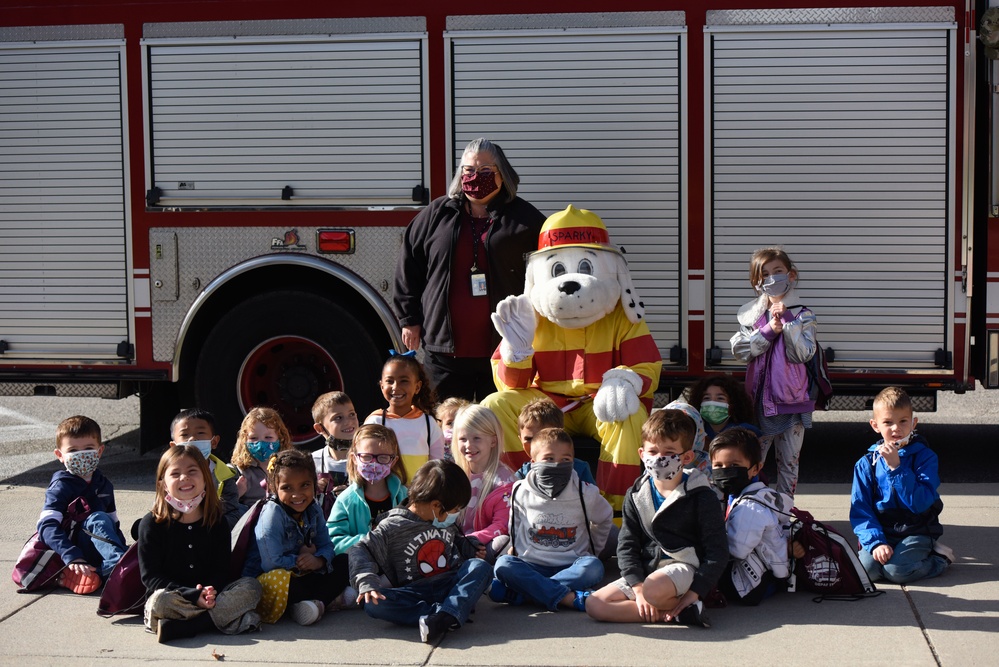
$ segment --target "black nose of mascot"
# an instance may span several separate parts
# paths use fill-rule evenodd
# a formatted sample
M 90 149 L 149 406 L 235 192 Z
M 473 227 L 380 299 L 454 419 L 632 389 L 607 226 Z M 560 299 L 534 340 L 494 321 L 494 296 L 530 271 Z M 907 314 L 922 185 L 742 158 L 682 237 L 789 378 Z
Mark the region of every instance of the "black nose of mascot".
M 582 287 L 579 283 L 575 281 L 567 281 L 559 284 L 559 291 L 564 293 L 568 295 L 571 295 L 578 291 Z

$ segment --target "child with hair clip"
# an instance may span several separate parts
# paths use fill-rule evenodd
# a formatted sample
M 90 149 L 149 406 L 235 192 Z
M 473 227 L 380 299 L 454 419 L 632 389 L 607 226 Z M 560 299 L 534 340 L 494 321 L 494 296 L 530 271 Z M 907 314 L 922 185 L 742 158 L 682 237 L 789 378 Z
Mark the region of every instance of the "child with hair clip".
M 380 517 L 400 504 L 407 497 L 408 491 L 406 486 L 407 476 L 400 457 L 399 447 L 395 432 L 387 427 L 375 424 L 363 425 L 356 433 L 347 458 L 347 470 L 350 486 L 338 496 L 326 525 L 336 554 L 344 554 L 362 538 Z
M 460 520 L 465 536 L 485 547 L 481 557 L 493 564 L 498 556 L 509 544 L 508 526 L 510 507 L 510 493 L 514 481 L 513 472 L 499 460 L 503 439 L 502 425 L 492 411 L 479 405 L 469 404 L 459 410 L 456 416 L 452 449 L 454 460 L 468 475 L 471 487 L 471 496 Z
M 365 420 L 365 424 L 379 424 L 391 428 L 397 434 L 402 462 L 410 479 L 427 460 L 444 458 L 444 436 L 432 415 L 436 396 L 423 367 L 415 358 L 414 353 L 397 354 L 393 351 L 384 365 L 379 386 L 388 404 L 386 408 L 372 412 Z
M 268 407 L 256 407 L 251 409 L 242 421 L 230 462 L 237 467 L 242 476 L 236 482 L 240 502 L 247 508 L 257 501 L 265 498 L 267 485 L 266 464 L 275 453 L 292 449 L 292 440 L 289 432 L 278 412 Z
M 180 444 L 170 448 L 161 456 L 156 473 L 156 493 L 153 509 L 140 520 L 138 530 L 138 556 L 140 577 L 149 594 L 144 609 L 144 624 L 162 643 L 218 629 L 226 634 L 236 634 L 258 629 L 261 618 L 255 610 L 261 596 L 261 586 L 255 579 L 244 577 L 231 582 L 230 567 L 230 530 L 224 518 L 217 493 L 208 492 L 210 471 L 206 460 L 195 446 Z
M 750 281 L 759 298 L 742 305 L 738 313 L 739 331 L 731 338 L 732 352 L 737 359 L 747 362 L 746 387 L 753 399 L 756 422 L 761 430 L 761 460 L 765 463 L 771 444 L 775 445 L 778 473 L 777 490 L 793 498 L 798 477 L 799 459 L 805 429 L 811 427 L 814 402 L 809 395 L 809 384 L 806 364 L 816 352 L 816 318 L 812 311 L 803 306 L 795 290 L 798 278 L 797 268 L 784 250 L 772 246 L 755 251 L 750 261 Z
M 726 429 L 737 427 L 746 428 L 759 435 L 759 431 L 753 424 L 753 404 L 742 383 L 733 377 L 725 374 L 703 378 L 686 390 L 686 402 L 698 411 L 702 419 L 707 441 L 709 442 Z
M 335 556 L 320 505 L 315 502 L 317 475 L 311 456 L 304 452 L 289 450 L 275 454 L 268 463 L 268 500 L 263 506 L 254 529 L 254 540 L 247 553 L 243 576 L 255 577 L 262 585 L 263 593 L 258 610 L 264 623 L 276 623 L 290 606 L 293 620 L 304 626 L 316 623 L 347 586 L 348 564 L 346 555 Z
M 434 643 L 448 631 L 462 626 L 492 578 L 492 566 L 475 556 L 476 547 L 461 535 L 455 524 L 461 509 L 467 504 L 471 493 L 470 482 L 460 467 L 449 461 L 431 460 L 418 470 L 411 483 L 407 505 L 392 510 L 349 551 L 351 580 L 358 591 L 358 600 L 368 615 L 402 625 L 418 626 L 423 643 Z
M 455 415 L 460 408 L 472 404 L 467 399 L 456 397 L 449 397 L 437 405 L 435 412 L 435 416 L 442 430 L 445 445 L 444 452 L 444 459 L 454 461 L 451 449 Z

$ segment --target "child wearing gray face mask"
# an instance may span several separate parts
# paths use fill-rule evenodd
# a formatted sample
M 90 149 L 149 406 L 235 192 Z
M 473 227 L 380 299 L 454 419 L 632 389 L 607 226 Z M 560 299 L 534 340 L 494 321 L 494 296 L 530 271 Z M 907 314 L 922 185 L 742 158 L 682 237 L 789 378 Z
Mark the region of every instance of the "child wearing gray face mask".
M 584 611 L 589 590 L 603 579 L 604 567 L 597 556 L 604 546 L 611 528 L 613 510 L 594 485 L 581 482 L 573 470 L 574 448 L 571 438 L 562 428 L 546 428 L 534 435 L 531 446 L 532 466 L 526 477 L 516 482 L 511 493 L 510 528 L 511 552 L 497 559 L 494 579 L 488 595 L 493 601 L 518 605 L 530 600 L 553 611 L 566 607 Z
M 784 250 L 773 246 L 755 251 L 750 261 L 750 281 L 758 297 L 742 306 L 738 313 L 739 330 L 730 340 L 734 358 L 747 362 L 745 387 L 753 400 L 756 422 L 761 431 L 761 457 L 764 463 L 771 445 L 775 446 L 778 471 L 777 490 L 793 498 L 798 476 L 798 465 L 805 429 L 810 429 L 815 402 L 809 393 L 809 380 L 806 365 L 816 352 L 816 318 L 812 311 L 802 305 L 795 289 L 798 279 L 798 269 Z

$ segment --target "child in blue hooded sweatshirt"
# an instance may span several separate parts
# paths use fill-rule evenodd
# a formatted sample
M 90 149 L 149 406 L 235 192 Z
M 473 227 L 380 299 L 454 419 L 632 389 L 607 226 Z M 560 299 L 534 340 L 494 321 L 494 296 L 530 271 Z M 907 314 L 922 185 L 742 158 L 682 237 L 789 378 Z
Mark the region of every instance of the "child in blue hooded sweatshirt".
M 955 558 L 952 550 L 937 541 L 943 530 L 938 518 L 943 506 L 939 493 L 938 459 L 915 429 L 918 420 L 913 416 L 910 397 L 900 387 L 887 387 L 874 398 L 871 427 L 882 436 L 855 465 L 851 497 L 850 521 L 861 547 L 858 556 L 872 580 L 884 579 L 900 584 L 940 575 Z

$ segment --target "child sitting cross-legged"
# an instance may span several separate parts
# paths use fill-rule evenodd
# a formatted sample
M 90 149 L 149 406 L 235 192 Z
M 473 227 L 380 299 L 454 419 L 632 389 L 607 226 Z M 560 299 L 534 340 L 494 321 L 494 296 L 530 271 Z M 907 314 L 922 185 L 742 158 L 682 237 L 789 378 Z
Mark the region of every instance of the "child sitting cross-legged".
M 705 475 L 695 468 L 688 467 L 694 460 L 693 443 L 696 427 L 694 421 L 682 410 L 655 411 L 643 426 L 640 456 L 646 470 L 626 494 L 617 554 L 622 577 L 598 590 L 587 600 L 586 611 L 595 620 L 619 622 L 655 622 L 676 620 L 684 624 L 708 627 L 701 600 L 715 585 L 728 559 L 728 547 L 721 506 Z
M 747 428 L 735 427 L 726 430 L 712 440 L 709 449 L 713 471 L 713 483 L 727 500 L 726 529 L 731 560 L 719 582 L 719 588 L 727 600 L 745 605 L 755 606 L 782 588 L 782 581 L 790 575 L 789 560 L 790 512 L 794 501 L 789 497 L 768 487 L 756 477 L 763 467 L 759 437 Z
M 469 501 L 471 489 L 468 477 L 455 463 L 435 458 L 419 468 L 412 480 L 406 505 L 392 510 L 349 551 L 351 581 L 358 592 L 358 601 L 369 616 L 403 625 L 418 626 L 423 643 L 433 643 L 464 623 L 491 580 L 492 568 L 481 558 L 486 549 L 474 545 L 462 535 L 455 524 L 460 512 Z
M 254 530 L 254 540 L 248 551 L 243 571 L 243 577 L 256 577 L 264 589 L 259 609 L 263 622 L 276 623 L 290 606 L 292 619 L 301 625 L 310 625 L 318 621 L 326 610 L 347 586 L 348 565 L 346 555 L 335 556 L 320 505 L 315 500 L 317 476 L 312 456 L 297 450 L 287 450 L 272 456 L 268 464 L 268 487 L 270 494 L 262 508 Z
M 574 449 L 571 437 L 562 429 L 548 428 L 535 435 L 531 445 L 532 465 L 527 477 L 516 482 L 511 493 L 510 523 L 511 551 L 497 559 L 494 579 L 489 595 L 493 601 L 520 604 L 529 599 L 554 612 L 561 606 L 584 611 L 589 589 L 599 583 L 604 575 L 604 567 L 597 555 L 606 543 L 614 512 L 595 485 L 581 482 L 573 469 Z

